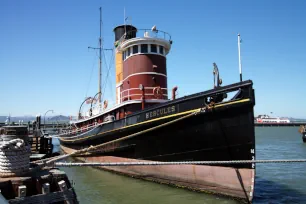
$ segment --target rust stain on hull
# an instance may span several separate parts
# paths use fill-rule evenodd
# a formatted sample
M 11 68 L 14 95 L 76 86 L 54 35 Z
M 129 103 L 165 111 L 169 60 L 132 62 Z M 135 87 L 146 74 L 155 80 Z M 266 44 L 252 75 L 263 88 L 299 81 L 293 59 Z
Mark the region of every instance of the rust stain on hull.
M 110 167 L 97 167 L 99 168 L 134 177 L 157 182 L 160 183 L 172 185 L 189 189 L 227 196 L 238 199 L 246 200 L 246 195 L 248 196 L 248 200 L 251 201 L 253 197 L 254 183 L 254 177 L 255 173 L 254 169 L 238 169 L 243 182 L 244 190 L 237 176 L 236 168 L 215 166 L 199 165 L 168 165 L 166 166 L 132 166 Z M 131 162 L 144 161 L 142 160 L 132 159 L 109 156 L 90 156 L 88 157 L 75 157 L 79 160 L 85 162 Z M 61 146 L 62 150 L 66 153 L 70 153 L 76 150 L 67 147 Z

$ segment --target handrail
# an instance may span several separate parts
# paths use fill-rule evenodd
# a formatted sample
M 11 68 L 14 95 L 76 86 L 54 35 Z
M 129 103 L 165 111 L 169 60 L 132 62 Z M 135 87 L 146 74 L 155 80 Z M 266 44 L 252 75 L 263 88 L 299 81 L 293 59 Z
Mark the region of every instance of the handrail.
M 142 37 L 147 37 L 143 35 L 146 33 L 150 33 L 155 34 L 156 39 L 157 38 L 160 38 L 166 40 L 171 41 L 171 35 L 167 32 L 160 30 L 153 30 L 149 28 L 144 28 L 146 29 L 136 29 L 127 31 L 119 40 L 120 42 L 121 38 L 125 39 L 125 37 L 131 34 L 136 33 L 136 38 L 138 33 L 139 34 L 141 33 L 143 34 Z M 159 34 L 161 35 L 158 35 L 162 37 L 157 37 L 158 34 Z M 149 37 L 154 37 L 152 36 L 146 36 Z
M 125 92 L 129 90 L 139 90 L 139 88 L 132 88 L 128 89 L 121 91 L 121 93 Z M 156 87 L 144 87 L 144 89 L 153 89 Z M 166 90 L 169 88 L 160 88 Z
M 164 37 L 163 38 L 161 37 L 157 37 L 155 38 L 159 38 L 170 41 L 171 39 L 171 35 L 167 32 L 160 30 L 155 30 L 155 31 L 151 29 L 137 29 L 137 33 L 136 34 L 140 32 L 138 31 L 143 31 L 144 34 L 146 32 L 155 34 L 157 36 L 159 34 L 160 34 Z M 133 31 L 129 31 L 126 33 L 128 33 Z M 149 37 L 151 37 L 150 35 Z
M 114 102 L 105 109 L 104 109 L 99 106 L 94 106 L 92 109 L 92 116 L 86 116 L 86 113 L 90 112 L 88 111 L 90 110 L 83 112 L 82 111 L 82 115 L 84 115 L 81 119 L 85 119 L 90 118 L 94 116 L 102 113 L 108 110 L 109 109 L 114 108 L 112 107 L 116 106 L 116 103 Z M 98 113 L 96 114 L 94 114 L 95 110 L 98 110 Z M 75 119 L 77 120 L 73 120 L 75 121 L 79 120 L 79 119 Z
M 124 101 L 129 101 L 130 100 L 129 98 L 130 96 L 143 95 L 141 94 L 129 94 L 130 90 L 139 90 L 139 88 L 129 88 L 131 89 L 127 89 L 120 92 L 120 102 L 123 102 L 124 100 L 122 99 L 126 97 L 129 99 Z M 146 89 L 148 90 L 152 90 L 157 87 L 144 87 L 145 91 Z M 145 95 L 155 95 L 152 93 L 153 94 L 147 93 L 145 93 Z M 163 90 L 168 90 L 168 88 L 160 88 Z M 164 96 L 168 96 L 168 94 L 163 94 Z M 125 94 L 125 92 L 128 92 L 128 95 Z
M 143 38 L 156 38 L 165 40 L 170 42 L 170 44 L 172 44 L 171 35 L 167 32 L 161 30 L 143 29 L 133 29 L 135 30 L 131 30 L 127 31 L 123 36 L 122 34 L 121 38 L 117 41 L 116 46 L 117 48 L 118 44 L 120 48 L 120 44 L 125 40 L 126 40 L 126 36 L 132 35 L 132 37 L 134 32 L 136 36 L 130 39 L 142 37 Z M 142 33 L 142 36 L 140 36 L 140 33 Z M 141 31 L 143 32 L 138 32 Z M 156 36 L 153 36 L 154 35 Z

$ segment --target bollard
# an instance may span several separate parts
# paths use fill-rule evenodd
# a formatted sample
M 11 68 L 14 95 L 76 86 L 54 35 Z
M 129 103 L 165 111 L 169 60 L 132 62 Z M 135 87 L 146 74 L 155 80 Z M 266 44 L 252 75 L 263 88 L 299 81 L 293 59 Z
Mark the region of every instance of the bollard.
M 58 183 L 60 190 L 60 191 L 64 191 L 67 190 L 67 186 L 65 181 L 63 180 L 59 181 Z M 65 199 L 65 203 L 67 204 L 71 204 L 70 203 L 68 199 Z M 64 196 L 66 196 L 65 194 Z
M 67 190 L 67 186 L 64 180 L 62 180 L 58 182 L 59 187 L 61 191 L 63 191 Z
M 46 194 L 50 193 L 50 184 L 48 183 L 44 183 L 42 186 L 42 194 Z
M 26 186 L 24 185 L 20 186 L 18 186 L 18 198 L 21 198 L 26 197 Z

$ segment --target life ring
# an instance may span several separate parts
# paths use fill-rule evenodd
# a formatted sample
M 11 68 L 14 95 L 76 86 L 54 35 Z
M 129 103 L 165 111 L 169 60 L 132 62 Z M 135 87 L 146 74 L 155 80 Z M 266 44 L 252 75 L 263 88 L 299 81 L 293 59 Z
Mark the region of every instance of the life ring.
M 163 95 L 162 90 L 160 86 L 158 86 L 153 89 L 153 93 L 156 98 L 161 98 Z
M 106 100 L 105 99 L 103 105 L 104 103 L 104 109 L 106 109 L 108 105 L 108 101 Z

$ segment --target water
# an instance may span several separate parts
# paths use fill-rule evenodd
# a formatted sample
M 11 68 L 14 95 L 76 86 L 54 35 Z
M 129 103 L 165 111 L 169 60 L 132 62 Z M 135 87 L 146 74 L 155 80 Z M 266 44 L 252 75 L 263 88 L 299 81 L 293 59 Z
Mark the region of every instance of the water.
M 285 164 L 257 164 L 256 171 L 255 196 L 254 203 L 306 203 L 306 178 L 305 173 L 306 167 L 306 163 L 289 163 Z M 297 132 L 299 127 L 258 127 L 256 130 L 256 147 L 257 159 L 295 159 L 306 158 L 306 145 L 302 141 L 301 134 Z
M 149 204 L 173 203 L 178 204 L 192 203 L 196 204 L 201 203 L 218 203 L 227 204 L 236 203 L 236 201 L 221 197 L 202 193 L 199 193 L 146 181 L 131 178 L 103 171 L 88 167 L 73 167 L 71 168 L 61 168 L 67 173 L 69 177 L 75 184 L 75 189 L 80 203 L 123 204 L 140 204 L 144 203 Z M 255 195 L 253 203 L 306 203 L 306 177 L 303 172 L 306 171 L 306 163 L 292 163 L 288 164 L 257 164 L 256 171 Z M 306 158 L 306 144 L 303 144 L 301 136 L 298 132 L 298 127 L 258 127 L 255 129 L 256 135 L 256 151 L 257 159 L 291 159 Z

